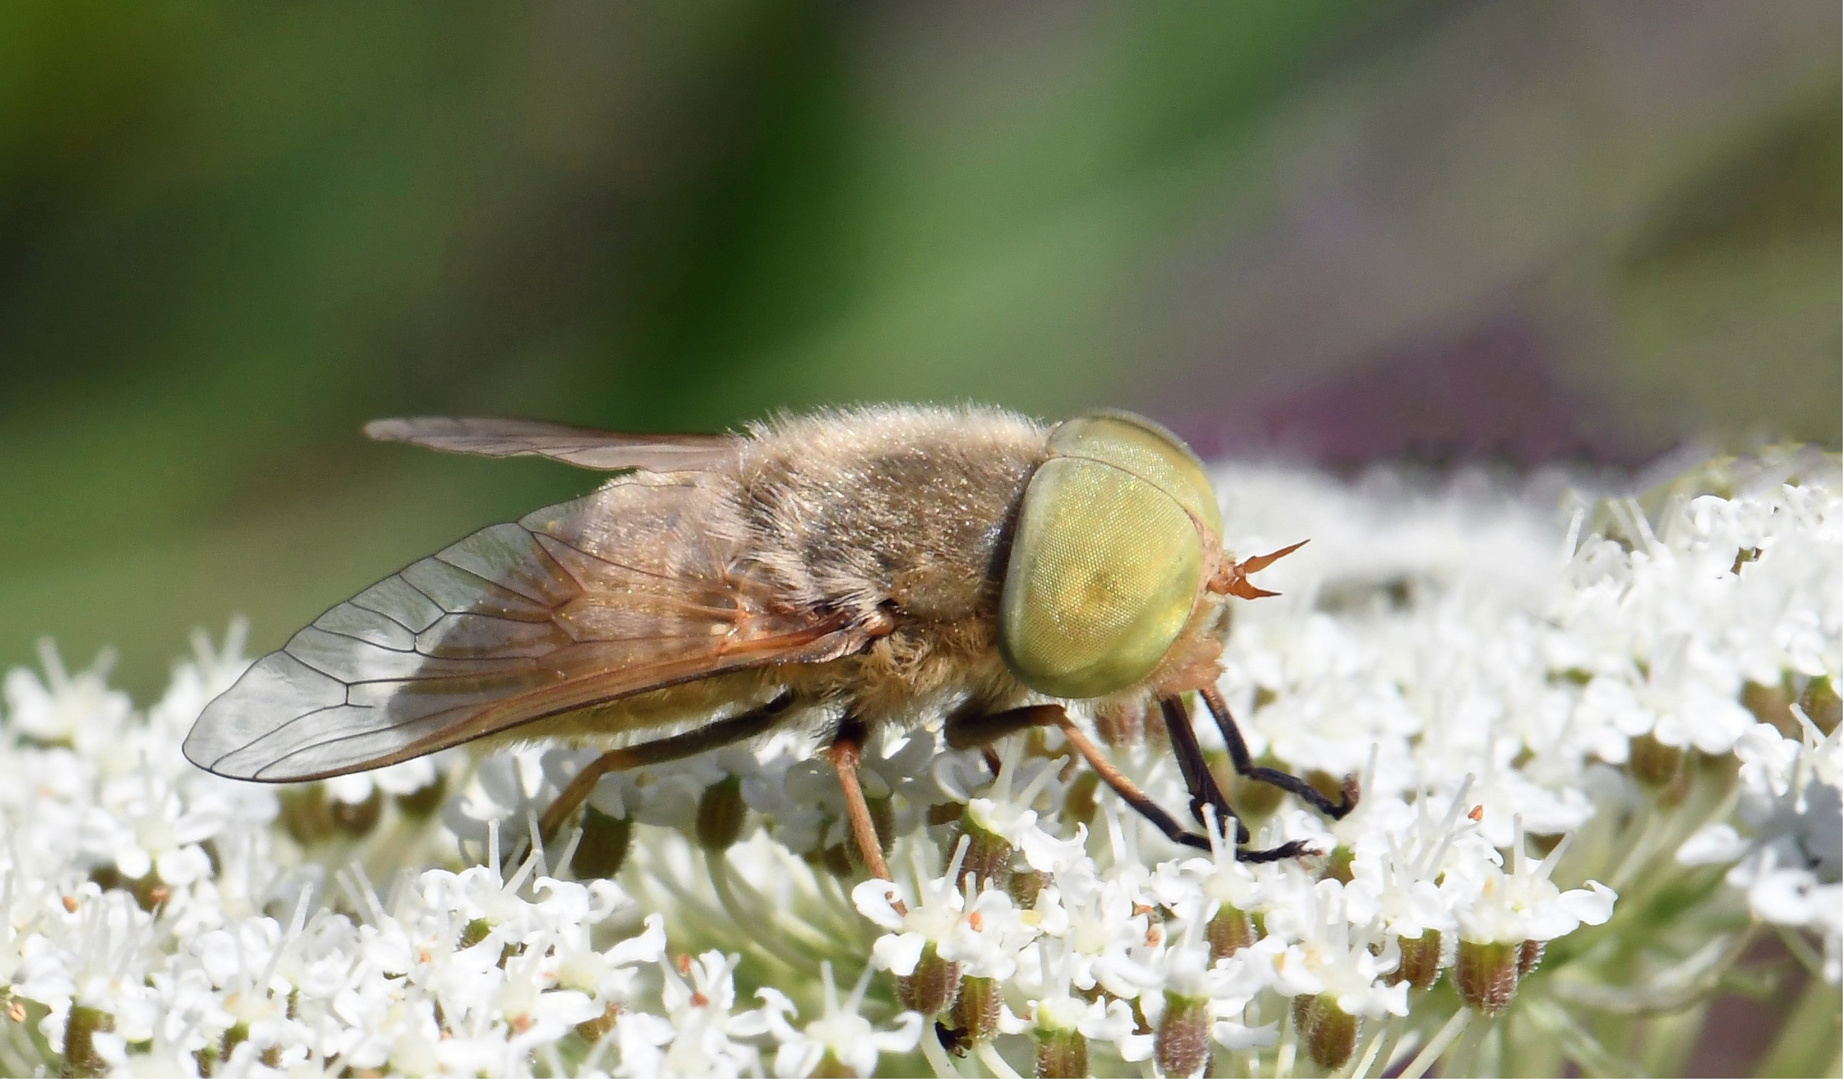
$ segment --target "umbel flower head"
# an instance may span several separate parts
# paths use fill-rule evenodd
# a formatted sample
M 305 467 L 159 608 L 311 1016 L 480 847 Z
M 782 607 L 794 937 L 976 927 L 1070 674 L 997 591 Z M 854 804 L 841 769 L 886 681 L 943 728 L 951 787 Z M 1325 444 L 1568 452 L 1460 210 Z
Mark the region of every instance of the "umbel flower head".
M 1380 472 L 1355 485 L 1274 467 L 1219 472 L 1231 546 L 1265 551 L 1308 535 L 1315 543 L 1269 572 L 1282 597 L 1237 606 L 1222 685 L 1256 759 L 1337 788 L 1335 776 L 1362 774 L 1363 803 L 1334 826 L 1297 801 L 1236 777 L 1214 732 L 1199 732 L 1258 848 L 1296 840 L 1323 854 L 1265 863 L 1238 858 L 1235 823 L 1206 814 L 1209 853 L 1174 846 L 1111 795 L 1056 730 L 1011 735 L 987 752 L 946 748 L 937 717 L 875 735 L 864 756 L 864 785 L 899 881 L 872 880 L 852 861 L 839 786 L 804 729 L 602 779 L 579 822 L 546 847 L 536 819 L 594 752 L 541 745 L 486 758 L 457 752 L 338 782 L 281 789 L 221 780 L 190 767 L 177 749 L 193 718 L 246 667 L 240 628 L 221 646 L 200 637 L 163 698 L 143 710 L 109 685 L 107 659 L 76 671 L 52 649 L 5 674 L 0 751 L 0 1072 L 16 1075 L 405 1075 L 1294 1074 L 1305 1066 L 1350 1075 L 1674 1071 L 1694 1044 L 1677 1018 L 1701 1007 L 1757 939 L 1780 938 L 1791 960 L 1747 975 L 1824 1006 L 1840 978 L 1840 696 L 1844 543 L 1837 458 L 1779 449 L 1707 467 L 1636 499 L 1584 499 L 1541 477 L 1515 488 L 1479 475 L 1433 481 Z M 1170 750 L 1112 713 L 1099 724 L 1116 766 L 1169 809 L 1188 805 Z M 1786 1008 L 1785 1046 L 1835 1046 L 1835 1008 Z

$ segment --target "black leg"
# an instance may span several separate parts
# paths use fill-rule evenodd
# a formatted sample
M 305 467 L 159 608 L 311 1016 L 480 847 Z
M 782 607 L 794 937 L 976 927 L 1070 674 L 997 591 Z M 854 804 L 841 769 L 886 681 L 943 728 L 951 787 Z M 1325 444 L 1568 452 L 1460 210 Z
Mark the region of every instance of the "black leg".
M 1216 807 L 1220 821 L 1234 815 L 1205 763 L 1188 715 L 1179 698 L 1161 699 L 1161 707 L 1182 771 L 1193 794 L 1192 811 L 1203 821 L 1202 808 L 1208 804 Z M 1322 853 L 1306 841 L 1294 840 L 1269 849 L 1252 849 L 1245 847 L 1251 838 L 1247 826 L 1235 817 L 1239 860 L 1248 863 L 1270 862 Z M 1247 752 L 1237 733 L 1232 744 L 1232 757 L 1241 762 L 1247 762 Z M 1310 787 L 1287 774 L 1275 773 L 1295 783 Z M 1217 696 L 1213 688 L 1204 692 L 1209 697 Z
M 1352 776 L 1345 778 L 1341 801 L 1336 804 L 1305 780 L 1279 770 L 1254 765 L 1246 745 L 1226 704 L 1213 686 L 1200 692 L 1221 731 L 1238 774 L 1271 785 L 1293 794 L 1333 820 L 1340 820 L 1354 809 L 1360 795 L 1357 778 Z
M 1191 796 L 1190 805 L 1193 816 L 1201 826 L 1207 821 L 1203 809 L 1207 805 L 1215 807 L 1219 822 L 1236 821 L 1237 844 L 1247 843 L 1250 837 L 1246 827 L 1235 813 L 1209 770 L 1187 712 L 1179 698 L 1167 697 L 1160 700 L 1160 706 L 1174 752 Z
M 1307 841 L 1294 840 L 1270 849 L 1255 849 L 1239 848 L 1237 855 L 1239 861 L 1246 863 L 1260 863 L 1321 854 L 1319 849 L 1312 847 Z
M 1059 705 L 1035 705 L 1002 710 L 997 712 L 972 712 L 950 716 L 944 727 L 945 741 L 949 748 L 958 750 L 983 749 L 1008 736 L 1034 727 L 1058 725 L 1066 713 Z

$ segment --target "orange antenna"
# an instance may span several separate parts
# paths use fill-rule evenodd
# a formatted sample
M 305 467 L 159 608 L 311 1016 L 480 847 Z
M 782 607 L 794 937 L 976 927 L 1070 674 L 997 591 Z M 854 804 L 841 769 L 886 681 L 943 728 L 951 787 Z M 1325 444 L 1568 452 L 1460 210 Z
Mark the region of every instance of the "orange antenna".
M 1297 550 L 1309 541 L 1303 540 L 1292 545 L 1264 555 L 1252 557 L 1235 564 L 1226 564 L 1207 586 L 1212 592 L 1231 595 L 1246 599 L 1255 599 L 1279 595 L 1279 593 L 1258 588 L 1248 580 L 1248 576 L 1267 567 L 1277 560 Z

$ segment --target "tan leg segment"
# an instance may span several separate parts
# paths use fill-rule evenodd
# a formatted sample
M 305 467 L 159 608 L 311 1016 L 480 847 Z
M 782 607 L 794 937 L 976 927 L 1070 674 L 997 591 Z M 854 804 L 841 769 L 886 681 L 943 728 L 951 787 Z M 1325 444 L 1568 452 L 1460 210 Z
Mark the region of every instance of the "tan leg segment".
M 573 777 L 540 818 L 540 836 L 546 844 L 554 839 L 564 824 L 587 799 L 603 776 L 612 772 L 680 759 L 747 739 L 766 731 L 775 725 L 792 702 L 791 697 L 783 696 L 755 710 L 708 724 L 704 727 L 665 738 L 607 752 L 587 765 Z
M 827 752 L 828 756 L 838 773 L 845 797 L 849 826 L 866 866 L 875 877 L 885 880 L 892 880 L 858 775 L 858 770 L 862 757 L 862 735 L 848 730 L 841 733 Z
M 1070 744 L 1120 797 L 1174 842 L 1208 850 L 1209 844 L 1207 839 L 1188 830 L 1164 811 L 1129 778 L 1118 770 L 1095 743 L 1059 708 L 1055 722 Z
M 587 799 L 603 775 L 627 767 L 625 751 L 615 750 L 604 754 L 587 765 L 577 773 L 546 809 L 539 822 L 540 836 L 547 846 L 555 839 L 563 824 Z

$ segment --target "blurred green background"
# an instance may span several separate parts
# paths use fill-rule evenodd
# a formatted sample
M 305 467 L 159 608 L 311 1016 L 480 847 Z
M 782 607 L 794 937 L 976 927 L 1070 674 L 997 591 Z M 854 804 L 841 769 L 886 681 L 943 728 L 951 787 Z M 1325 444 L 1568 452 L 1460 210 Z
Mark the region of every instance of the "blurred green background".
M 122 682 L 146 700 L 191 628 L 248 612 L 259 652 L 374 578 L 475 528 L 586 490 L 597 478 L 546 463 L 477 461 L 364 442 L 362 421 L 394 414 L 503 414 L 637 430 L 722 429 L 776 409 L 861 400 L 988 400 L 1051 417 L 1103 402 L 1158 415 L 1211 454 L 1284 454 L 1348 468 L 1376 458 L 1581 460 L 1635 466 L 1686 440 L 1840 439 L 1839 12 L 1836 2 L 1194 3 L 129 4 L 61 1 L 0 6 L 0 665 L 29 661 L 36 636 L 54 634 L 72 661 L 117 644 Z

